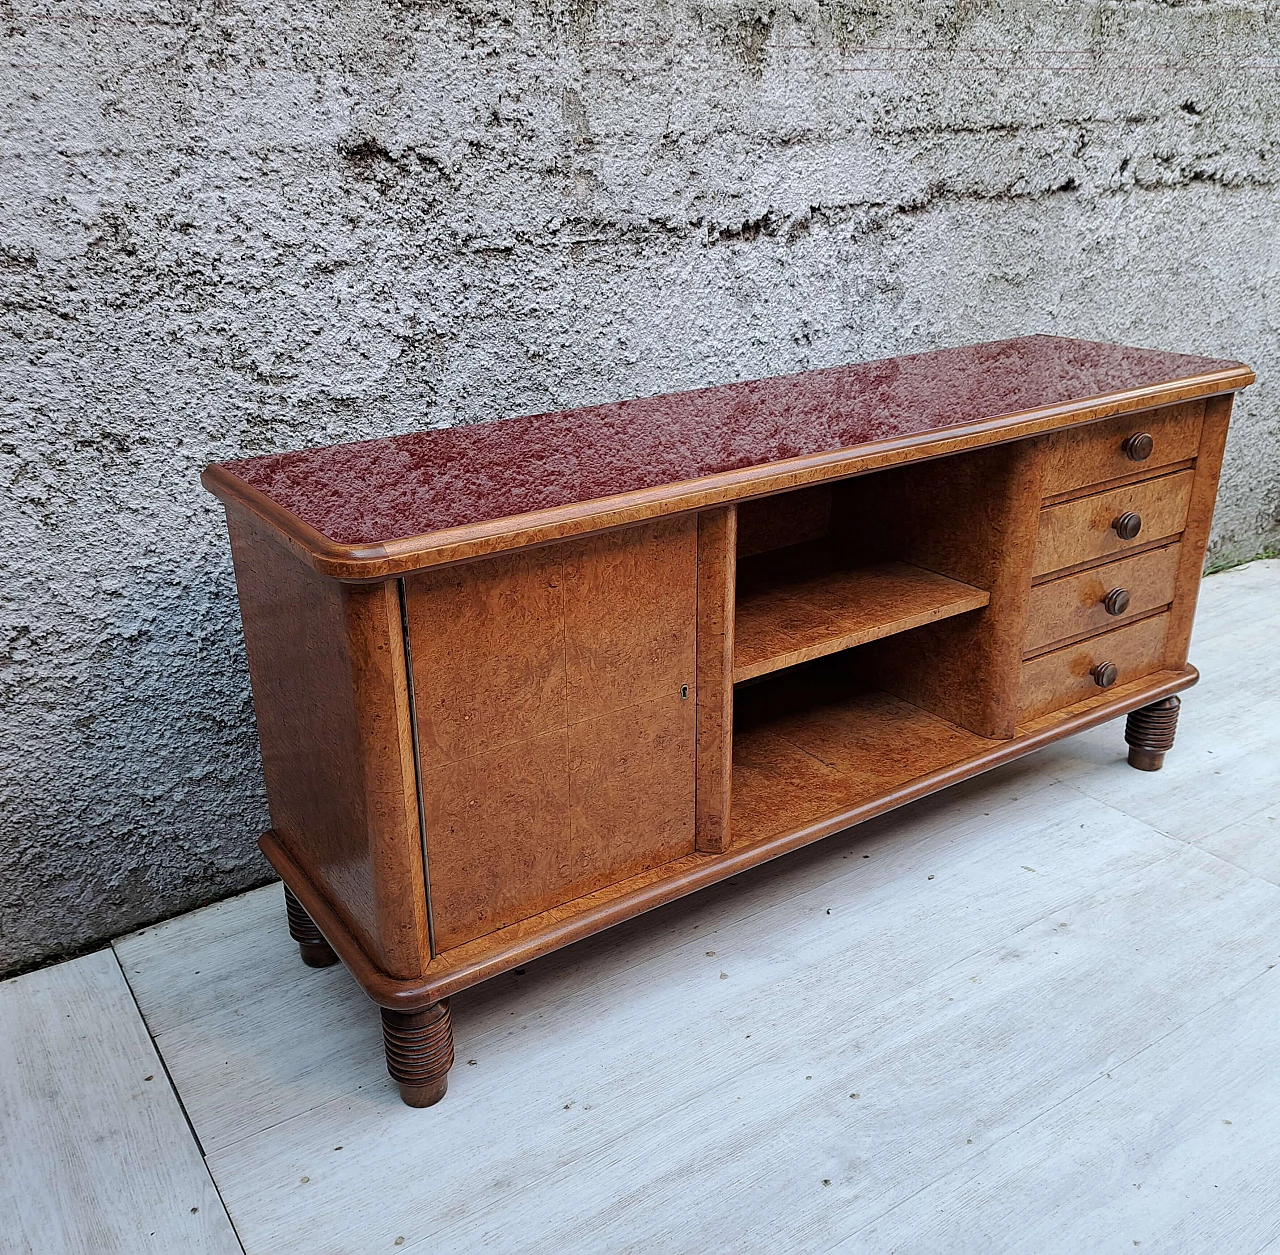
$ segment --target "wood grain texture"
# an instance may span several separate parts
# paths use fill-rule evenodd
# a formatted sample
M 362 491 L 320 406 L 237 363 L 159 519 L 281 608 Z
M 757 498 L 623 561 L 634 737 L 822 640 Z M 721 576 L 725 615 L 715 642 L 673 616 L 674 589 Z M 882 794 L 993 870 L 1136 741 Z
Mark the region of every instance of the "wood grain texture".
M 299 963 L 297 948 L 280 925 L 280 885 L 271 884 L 193 913 L 167 920 L 114 941 L 113 947 L 159 1051 L 170 1065 L 196 1057 L 218 1063 L 173 1075 L 206 1155 L 240 1141 L 262 1128 L 262 1120 L 290 1119 L 314 1106 L 317 1078 L 344 1070 L 390 1106 L 395 1089 L 386 1077 L 377 1014 L 351 973 L 342 965 L 319 971 Z
M 566 725 L 568 718 L 568 672 L 564 626 L 566 563 L 561 547 L 496 557 L 483 562 L 434 570 L 405 579 L 405 606 L 413 665 L 419 748 L 424 771 L 525 741 Z
M 1276 896 L 1132 821 L 1030 772 L 950 796 L 804 857 L 785 876 L 749 877 L 691 912 L 670 911 L 630 930 L 625 949 L 602 939 L 505 982 L 501 997 L 456 1000 L 460 1052 L 450 1099 L 425 1122 L 359 1094 L 320 1103 L 306 1120 L 266 1122 L 259 1137 L 213 1157 L 231 1195 L 252 1220 L 251 1241 L 276 1255 L 305 1249 L 296 1225 L 303 1215 L 341 1249 L 370 1234 L 423 1251 L 530 1247 L 558 1251 L 820 1251 L 949 1170 L 974 1166 L 974 1155 L 1023 1133 L 1037 1116 L 1071 1115 L 1072 1095 L 1185 1019 L 1199 1016 L 1270 960 L 1266 922 Z M 1117 1138 L 1147 1127 L 1128 1110 L 1097 1128 L 1091 1143 L 1102 1164 Z M 1255 1217 L 1274 1210 L 1253 1178 L 1238 1193 Z M 440 1146 L 466 1145 L 468 1154 L 442 1157 L 425 1181 L 420 1158 Z M 917 1248 L 947 1251 L 962 1194 L 932 1241 Z M 323 1190 L 297 1190 L 298 1165 L 321 1168 Z M 1005 1201 L 1043 1203 L 1032 1182 L 1021 1180 Z M 344 1093 L 332 1068 L 319 1079 L 317 1099 Z M 916 1249 L 882 1230 L 871 1250 Z M 479 1174 L 510 1185 L 476 1195 Z M 782 1180 L 786 1186 L 772 1199 L 764 1183 Z M 1063 1041 L 1064 1016 L 1081 1023 Z
M 421 972 L 431 957 L 398 594 L 394 582 L 349 587 L 317 575 L 233 506 L 228 508 L 228 522 L 273 830 L 305 871 L 310 884 L 325 895 L 372 960 L 391 976 L 409 977 Z
M 1115 722 L 749 876 L 539 963 L 456 1000 L 459 1058 L 448 1101 L 422 1118 L 397 1104 L 381 1074 L 375 1016 L 360 1041 L 325 1056 L 292 1029 L 330 1003 L 361 1002 L 346 980 L 300 968 L 278 926 L 278 890 L 265 919 L 148 938 L 147 995 L 208 1017 L 169 1059 L 179 1085 L 218 1095 L 218 1108 L 192 1117 L 246 1130 L 210 1156 L 252 1251 L 302 1255 L 318 1230 L 339 1249 L 404 1236 L 411 1251 L 528 1244 L 558 1250 L 643 1249 L 857 1249 L 849 1231 L 869 1223 L 864 1249 L 946 1249 L 957 1225 L 999 1244 L 1011 1224 L 1045 1250 L 1080 1225 L 1082 1251 L 1132 1236 L 1177 1250 L 1257 1249 L 1272 1231 L 1274 1152 L 1267 1085 L 1275 1052 L 1249 1026 L 1276 1019 L 1270 997 L 1257 1002 L 1258 1021 L 1236 1019 L 1223 997 L 1273 960 L 1275 899 L 1224 864 L 1189 852 L 1084 791 L 1124 784 L 1127 809 L 1142 798 L 1156 823 L 1175 812 L 1185 840 L 1198 841 L 1254 813 L 1260 755 L 1276 760 L 1275 667 L 1242 686 L 1238 679 L 1275 613 L 1272 599 L 1242 601 L 1215 591 L 1257 578 L 1257 564 L 1207 580 L 1194 653 L 1206 676 L 1188 700 L 1183 737 L 1196 736 L 1155 778 L 1127 770 Z M 272 1001 L 237 1008 L 225 990 L 260 985 L 258 954 L 289 949 L 286 971 L 327 987 L 323 999 L 300 983 Z M 1178 1024 L 1185 1021 L 1211 1044 L 1189 1059 Z M 1065 763 L 1078 768 L 1069 789 L 1052 782 Z M 1258 856 L 1270 856 L 1271 833 L 1256 830 Z M 476 1177 L 507 1184 L 476 1195 Z M 786 1173 L 776 1198 L 760 1191 Z
M 1043 655 L 1023 663 L 1020 693 L 1020 723 L 1085 699 L 1100 691 L 1090 669 L 1106 662 L 1114 663 L 1120 673 L 1116 684 L 1125 685 L 1161 669 L 1165 657 L 1169 614 L 1158 614 Z
M 730 506 L 700 512 L 698 521 L 697 684 L 697 746 L 696 849 L 706 852 L 722 852 L 729 846 L 732 767 L 733 668 L 738 506 Z
M 1120 682 L 1101 696 L 1082 684 L 1075 641 L 1023 664 L 1033 579 L 1116 556 L 1097 536 L 1119 513 L 1141 511 L 1146 526 L 1118 551 L 1148 556 L 1189 518 L 1198 470 L 1115 475 L 1111 430 L 1081 434 L 1070 457 L 1047 439 L 1010 440 L 1160 402 L 1205 396 L 1206 379 L 1060 406 L 1045 405 L 959 431 L 920 398 L 928 442 L 872 424 L 864 444 L 755 465 L 707 445 L 721 469 L 703 478 L 529 510 L 517 519 L 475 518 L 421 537 L 398 536 L 360 556 L 359 576 L 412 559 L 427 569 L 404 580 L 428 871 L 416 843 L 413 731 L 395 585 L 299 584 L 296 561 L 259 531 L 295 582 L 269 611 L 290 622 L 277 634 L 319 642 L 323 686 L 338 693 L 336 718 L 315 695 L 296 700 L 287 680 L 278 704 L 291 718 L 268 739 L 296 757 L 288 732 L 320 738 L 330 759 L 284 783 L 321 836 L 303 841 L 289 805 L 262 846 L 371 997 L 410 1012 L 518 962 L 1087 726 L 1188 686 L 1195 673 L 1169 659 L 1151 617 L 1105 633 Z M 753 697 L 732 687 L 833 651 L 845 657 L 858 684 L 752 717 Z M 765 623 L 773 642 L 753 661 L 753 577 L 804 547 L 826 554 L 828 576 Z M 1184 468 L 1187 417 L 1147 415 L 1159 467 Z M 924 603 L 888 614 L 876 590 L 829 571 L 894 572 L 894 598 L 903 601 L 903 570 Z M 737 704 L 743 762 L 764 784 L 739 796 L 740 837 L 727 735 Z M 1046 493 L 1081 475 L 1107 475 L 1106 488 L 1040 508 Z M 269 688 L 309 649 L 289 643 L 269 658 Z M 533 547 L 464 564 L 441 565 L 519 536 Z M 396 511 L 449 505 L 395 482 Z M 768 413 L 739 414 L 753 439 L 783 440 Z M 740 505 L 748 524 L 738 536 L 735 500 L 764 487 L 802 490 Z M 436 946 L 428 961 L 424 879 L 430 879 Z M 701 500 L 721 502 L 705 522 L 673 510 Z M 1055 618 L 1043 608 L 1066 584 L 1042 579 L 1036 616 Z M 938 602 L 937 587 L 947 580 L 970 600 Z M 689 419 L 682 409 L 659 444 Z M 556 493 L 570 481 L 551 465 Z M 544 543 L 579 529 L 594 535 Z
M 1030 598 L 1025 649 L 1029 655 L 1071 638 L 1111 628 L 1170 604 L 1173 600 L 1182 551 L 1180 545 L 1173 544 L 1034 586 Z M 1129 595 L 1128 609 L 1121 615 L 1110 615 L 1102 603 L 1108 592 L 1123 588 Z
M 572 836 L 569 824 L 570 781 L 568 729 L 563 727 L 440 766 L 424 769 L 423 784 L 434 931 L 438 953 L 535 913 L 582 878 L 582 871 L 574 865 Z
M 570 720 L 652 699 L 659 694 L 677 694 L 688 684 L 687 701 L 694 703 L 696 674 L 697 516 L 683 516 L 640 527 L 610 532 L 565 548 L 565 602 L 564 621 Z
M 988 592 L 904 562 L 886 562 L 757 585 L 740 593 L 736 604 L 733 677 L 735 683 L 985 606 L 990 599 Z
M 44 1255 L 171 1255 L 174 1251 L 240 1255 L 242 1250 L 112 951 L 104 951 L 0 983 L 0 1209 L 4 1217 L 0 1245 L 7 1251 Z
M 570 829 L 575 866 L 584 890 L 575 887 L 559 897 L 560 902 L 670 862 L 694 850 L 696 709 L 693 700 L 675 692 L 575 723 L 569 727 Z
M 1012 737 L 1017 719 L 1017 688 L 1040 492 L 1039 442 L 1025 441 L 851 481 L 838 502 L 836 532 L 845 545 L 870 557 L 891 557 L 939 572 L 990 594 L 986 608 L 873 645 L 877 662 L 876 685 L 981 737 Z
M 970 1211 L 963 1183 L 973 1179 L 977 1155 L 1015 1139 L 1038 1118 L 1051 1122 L 1055 1168 L 1067 1172 L 1080 1148 L 1071 1134 L 1074 1103 L 1105 1104 L 1111 1067 L 1136 1058 L 1179 1024 L 1213 1020 L 1217 1001 L 1270 977 L 1265 941 L 1254 932 L 1243 944 L 1230 913 L 1264 930 L 1277 895 L 1196 851 L 1166 850 L 1167 861 L 1095 881 L 1091 891 L 1059 900 L 1038 919 L 980 952 L 943 959 L 927 977 L 876 999 L 853 999 L 830 975 L 873 962 L 847 918 L 859 909 L 833 894 L 801 903 L 846 941 L 842 951 L 788 931 L 786 954 L 812 956 L 801 981 L 766 983 L 768 966 L 748 958 L 730 934 L 732 961 L 720 964 L 745 1005 L 735 1014 L 701 981 L 699 1011 L 709 1003 L 730 1019 L 716 1059 L 736 1061 L 764 1086 L 756 1095 L 742 1076 L 620 1135 L 613 1147 L 631 1169 L 624 1186 L 606 1155 L 585 1156 L 524 1196 L 555 1199 L 518 1229 L 524 1239 L 556 1251 L 582 1253 L 600 1249 L 909 1252 L 1134 1250 L 1131 1237 L 1090 1214 L 1107 1199 L 1109 1219 L 1124 1216 L 1150 1180 L 1199 1240 L 1188 1247 L 1173 1236 L 1165 1250 L 1216 1252 L 1216 1231 L 1188 1206 L 1178 1151 L 1159 1140 L 1163 1172 L 1121 1176 L 1111 1165 L 1121 1143 L 1125 1168 L 1143 1166 L 1147 1123 L 1135 1101 L 1096 1129 L 1088 1166 L 1063 1189 L 1053 1172 L 1039 1179 L 1019 1174 L 1004 1156 L 985 1183 L 995 1192 L 1007 1190 L 988 1225 Z M 1223 1118 L 1244 1123 L 1252 1085 L 1268 1116 L 1279 1106 L 1266 1082 L 1264 1043 L 1248 1038 L 1249 1082 L 1237 1090 L 1240 1112 L 1199 1098 L 1196 1125 L 1158 1092 L 1151 1095 L 1178 1147 L 1177 1131 L 1196 1127 L 1222 1151 L 1233 1144 Z M 1248 1185 L 1215 1173 L 1252 1217 L 1252 1226 L 1213 1212 L 1236 1233 L 1271 1236 L 1277 1209 L 1257 1171 L 1247 1170 Z M 956 1192 L 916 1213 L 922 1229 L 887 1227 L 885 1215 L 952 1171 L 961 1179 Z M 463 1245 L 518 1223 L 507 1206 L 500 1205 L 445 1232 Z M 963 916 L 950 894 L 930 889 L 923 858 L 910 867 L 920 895 L 949 920 Z M 1136 863 L 1159 839 L 1117 820 L 1117 834 Z M 1025 861 L 1008 859 L 1028 877 L 1039 875 L 1038 842 L 1005 831 Z M 1063 1207 L 1020 1246 L 1022 1212 L 1054 1209 Z M 1097 837 L 1099 816 L 1077 812 L 1077 834 L 1090 845 Z M 1059 1242 L 1067 1214 L 1080 1220 L 1081 1242 Z M 1257 1128 L 1243 1141 L 1246 1155 L 1266 1142 Z M 880 917 L 903 946 L 911 945 L 884 913 Z M 762 1032 L 762 1005 L 779 1016 Z M 957 880 L 949 859 L 937 876 Z M 817 973 L 819 953 L 827 962 L 825 985 Z M 1194 1195 L 1204 1201 L 1212 1182 L 1203 1182 Z
M 1046 438 L 1042 490 L 1047 497 L 1138 473 L 1153 473 L 1170 464 L 1194 458 L 1198 449 L 1205 402 L 1199 400 L 1152 411 L 1128 415 L 1057 432 Z M 1152 453 L 1139 463 L 1126 456 L 1123 446 L 1125 439 L 1139 433 L 1149 433 L 1153 439 Z
M 1233 396 L 1212 398 L 1206 405 L 1192 489 L 1184 528 L 1182 550 L 1166 648 L 1167 656 L 1175 665 L 1187 658 L 1218 486 L 1233 402 Z
M 127 942 L 130 976 L 251 1255 L 314 1255 L 317 1232 L 336 1250 L 772 1250 L 946 1251 L 969 1238 L 999 1251 L 1015 1233 L 1034 1251 L 1258 1251 L 1275 1233 L 1277 1007 L 1274 988 L 1276 892 L 1236 868 L 1280 879 L 1274 804 L 1280 753 L 1280 669 L 1266 639 L 1280 613 L 1280 562 L 1258 562 L 1205 580 L 1193 654 L 1205 677 L 1187 698 L 1178 745 L 1156 777 L 1124 768 L 1121 726 L 1114 721 L 785 860 L 536 963 L 455 999 L 459 1056 L 447 1101 L 426 1114 L 402 1108 L 383 1072 L 376 1016 L 343 970 L 308 971 L 281 928 L 275 885 L 148 929 Z
M 433 920 L 437 950 L 449 949 L 693 850 L 696 706 L 697 520 L 689 516 L 407 579 L 406 606 L 413 661 Z
M 1016 1233 L 1023 1249 L 1037 1251 L 1094 1251 L 1116 1249 L 1192 1252 L 1277 1251 L 1280 1214 L 1270 1183 L 1280 1169 L 1275 1130 L 1280 1119 L 1280 1091 L 1274 1082 L 1274 1060 L 1280 1048 L 1280 971 L 1242 962 L 1236 978 L 1215 920 L 1213 977 L 1235 986 L 1222 1000 L 1176 1027 L 1147 978 L 1130 985 L 1138 1014 L 1168 1031 L 1133 1054 L 1116 1049 L 1112 1033 L 1104 1070 L 1092 1079 L 1078 1073 L 1079 1090 L 1007 1139 L 985 1143 L 981 1151 L 865 1227 L 844 1250 L 946 1250 L 958 1214 L 975 1249 L 998 1249 L 1007 1234 Z M 1115 977 L 1091 966 L 1082 986 L 1060 975 L 1056 988 L 1076 991 L 1074 1006 L 1093 1001 Z M 1161 945 L 1191 961 L 1191 948 L 1170 927 L 1157 933 Z M 1130 935 L 1145 954 L 1152 940 L 1134 918 Z M 1116 1006 L 1123 1025 L 1133 1025 L 1135 1013 Z M 1213 894 L 1200 868 L 1195 887 Z M 1189 896 L 1183 909 L 1204 907 Z
M 694 706 L 676 694 L 635 705 L 429 771 L 425 778 L 433 911 L 438 949 L 445 950 L 690 853 L 693 848 L 694 784 Z
M 739 503 L 737 510 L 737 531 L 736 546 L 738 559 L 743 559 L 774 550 L 821 539 L 828 534 L 832 510 L 832 486 L 826 484 Z
M 820 839 L 1119 716 L 1196 684 L 1197 672 L 1189 668 L 1158 672 L 1074 703 L 1071 707 L 1029 721 L 1014 738 L 1001 740 L 992 747 L 922 775 L 867 802 L 839 809 L 802 827 L 752 844 L 734 844 L 726 854 L 694 853 L 437 955 L 423 980 L 394 980 L 375 970 L 322 898 L 307 886 L 303 874 L 269 832 L 259 840 L 265 856 L 290 884 L 367 994 L 381 1006 L 412 1010 L 452 995 L 497 974 Z
M 1117 555 L 1135 545 L 1180 535 L 1187 521 L 1194 472 L 1187 470 L 1097 493 L 1042 509 L 1034 560 L 1034 574 L 1040 574 L 1109 555 Z M 1121 540 L 1113 525 L 1119 516 L 1131 511 L 1141 516 L 1141 530 L 1133 540 Z
M 734 746 L 733 836 L 735 844 L 748 845 L 813 824 L 833 814 L 849 811 L 913 780 L 977 756 L 999 744 L 994 740 L 978 737 L 881 690 L 844 695 L 791 712 L 764 719 L 736 732 Z

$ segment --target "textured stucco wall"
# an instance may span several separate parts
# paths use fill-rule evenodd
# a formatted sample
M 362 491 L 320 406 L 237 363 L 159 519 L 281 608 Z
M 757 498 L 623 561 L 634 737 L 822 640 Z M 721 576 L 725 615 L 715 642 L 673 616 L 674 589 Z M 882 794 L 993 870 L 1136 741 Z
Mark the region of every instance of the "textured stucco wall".
M 212 459 L 561 407 L 1039 330 L 1247 359 L 1263 377 L 1239 408 L 1213 544 L 1217 559 L 1251 556 L 1280 533 L 1277 369 L 1280 365 L 1280 9 L 1270 4 L 809 0 L 458 0 L 454 2 L 261 0 L 3 0 L 0 297 L 3 301 L 3 464 L 0 969 L 14 969 L 266 878 L 253 840 L 267 820 L 224 530 L 196 475 Z

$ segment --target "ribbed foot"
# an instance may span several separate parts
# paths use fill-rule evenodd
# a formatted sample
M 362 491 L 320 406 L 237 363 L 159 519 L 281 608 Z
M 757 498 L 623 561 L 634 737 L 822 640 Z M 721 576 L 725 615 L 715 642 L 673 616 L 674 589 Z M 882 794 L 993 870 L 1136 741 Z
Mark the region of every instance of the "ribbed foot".
M 289 931 L 291 936 L 298 944 L 301 956 L 305 964 L 311 967 L 320 968 L 331 966 L 338 961 L 338 957 L 301 904 L 286 884 L 284 892 Z
M 1179 697 L 1172 696 L 1129 713 L 1126 723 L 1125 739 L 1129 746 L 1128 763 L 1138 770 L 1153 771 L 1161 770 L 1165 754 L 1174 744 L 1181 701 Z
M 388 1072 L 398 1084 L 403 1102 L 412 1107 L 429 1107 L 444 1097 L 447 1087 L 447 1075 L 454 1058 L 454 1044 L 447 998 L 421 1011 L 408 1013 L 382 1009 L 381 1013 Z

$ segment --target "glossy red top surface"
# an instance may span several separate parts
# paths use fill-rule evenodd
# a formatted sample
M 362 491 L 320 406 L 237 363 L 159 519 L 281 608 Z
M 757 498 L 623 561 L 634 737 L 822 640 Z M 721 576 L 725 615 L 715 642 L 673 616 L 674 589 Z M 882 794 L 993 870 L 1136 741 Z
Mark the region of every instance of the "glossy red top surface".
M 336 543 L 368 545 L 786 460 L 844 449 L 1240 368 L 1233 362 L 1046 336 L 1034 336 L 597 406 L 227 462 L 224 468 Z

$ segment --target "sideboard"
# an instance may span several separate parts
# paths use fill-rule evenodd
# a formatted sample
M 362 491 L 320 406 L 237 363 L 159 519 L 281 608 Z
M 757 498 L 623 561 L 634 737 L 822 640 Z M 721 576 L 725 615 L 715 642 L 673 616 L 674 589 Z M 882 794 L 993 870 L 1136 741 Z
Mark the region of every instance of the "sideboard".
M 632 916 L 1096 724 L 1126 714 L 1129 763 L 1156 771 L 1173 742 L 1181 691 L 1195 682 L 1188 644 L 1234 392 L 1254 380 L 1244 364 L 1041 335 L 713 388 L 211 465 L 202 481 L 225 504 L 271 815 L 260 846 L 284 882 L 289 929 L 310 965 L 343 961 L 381 1011 L 388 1068 L 407 1104 L 427 1107 L 443 1096 L 454 1051 L 448 999 L 455 992 Z

